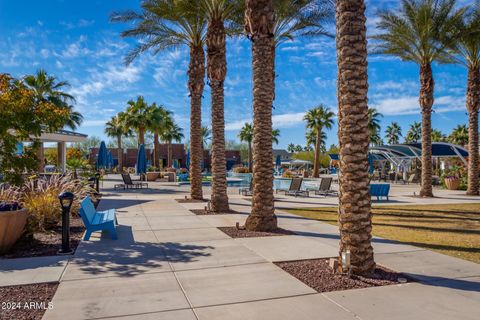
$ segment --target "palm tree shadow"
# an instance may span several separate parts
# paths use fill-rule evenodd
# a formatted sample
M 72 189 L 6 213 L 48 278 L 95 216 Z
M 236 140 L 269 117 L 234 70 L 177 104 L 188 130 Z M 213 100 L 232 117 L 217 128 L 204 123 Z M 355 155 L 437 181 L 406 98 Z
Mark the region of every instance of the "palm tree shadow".
M 421 283 L 424 285 L 447 288 L 452 289 L 473 292 L 480 292 L 480 281 L 475 281 L 467 280 L 467 278 L 461 279 L 455 279 L 436 276 L 431 276 L 419 274 L 409 273 L 404 273 L 405 276 Z
M 212 246 L 192 245 L 188 245 L 176 242 L 165 242 L 161 243 L 149 242 L 142 242 L 134 241 L 133 234 L 130 226 L 118 226 L 117 231 L 119 236 L 119 240 L 112 240 L 107 233 L 102 234 L 101 238 L 97 241 L 83 241 L 79 246 L 74 256 L 69 263 L 70 267 L 78 268 L 82 274 L 94 276 L 109 276 L 113 275 L 123 277 L 131 277 L 150 272 L 170 271 L 169 263 L 180 262 L 192 262 L 200 257 L 204 257 L 212 255 L 208 251 L 216 249 Z

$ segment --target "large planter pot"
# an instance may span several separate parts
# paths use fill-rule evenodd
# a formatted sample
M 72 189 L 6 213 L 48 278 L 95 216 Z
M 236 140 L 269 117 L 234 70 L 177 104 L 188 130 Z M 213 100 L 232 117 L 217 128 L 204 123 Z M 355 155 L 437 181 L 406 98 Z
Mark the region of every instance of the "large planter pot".
M 458 190 L 460 186 L 460 179 L 456 178 L 446 178 L 444 179 L 447 189 L 452 190 Z
M 27 209 L 23 209 L 16 211 L 10 211 L 0 212 L 0 254 L 7 252 L 15 243 L 20 237 L 23 234 L 28 215 Z
M 147 173 L 146 177 L 147 181 L 155 181 L 159 178 L 160 174 L 159 172 L 147 172 Z

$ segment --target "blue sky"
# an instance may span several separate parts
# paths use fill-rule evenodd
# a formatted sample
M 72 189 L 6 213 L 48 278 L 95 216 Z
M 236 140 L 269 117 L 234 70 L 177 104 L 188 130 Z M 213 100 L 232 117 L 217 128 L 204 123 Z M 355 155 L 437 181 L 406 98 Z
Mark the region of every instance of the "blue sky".
M 43 68 L 60 79 L 71 82 L 70 93 L 76 97 L 76 107 L 85 117 L 84 123 L 78 131 L 108 139 L 103 134 L 104 123 L 119 111 L 123 110 L 127 101 L 139 95 L 144 95 L 147 101 L 162 104 L 174 112 L 176 119 L 188 137 L 189 117 L 189 104 L 186 73 L 188 62 L 188 53 L 186 48 L 163 52 L 156 56 L 144 55 L 127 68 L 123 63 L 123 57 L 135 44 L 135 39 L 121 39 L 118 34 L 127 26 L 109 23 L 109 16 L 112 11 L 139 8 L 139 0 L 89 0 L 79 1 L 57 0 L 18 1 L 0 0 L 0 70 L 18 77 L 33 73 L 39 68 Z M 301 118 L 307 110 L 321 103 L 336 111 L 336 61 L 334 40 L 325 38 L 309 38 L 283 44 L 278 50 L 276 64 L 277 72 L 274 126 L 281 131 L 279 147 L 285 147 L 291 142 L 304 145 L 305 125 Z M 399 122 L 405 135 L 410 122 L 421 120 L 418 103 L 418 69 L 416 65 L 385 56 L 369 56 L 369 105 L 376 108 L 385 115 L 382 121 L 382 137 L 386 127 L 393 121 Z M 238 131 L 244 122 L 252 120 L 252 96 L 250 43 L 245 38 L 228 40 L 228 74 L 225 86 L 226 139 L 237 139 Z M 435 65 L 436 96 L 435 111 L 432 117 L 433 127 L 448 133 L 457 125 L 467 123 L 465 107 L 465 94 L 466 72 L 460 65 Z M 379 8 L 395 8 L 400 1 L 378 1 L 368 0 L 367 4 L 368 28 L 369 35 L 375 32 L 375 24 L 378 20 L 375 15 Z M 206 85 L 202 110 L 203 123 L 208 124 L 210 120 L 210 91 Z M 337 142 L 337 126 L 328 131 L 328 145 Z

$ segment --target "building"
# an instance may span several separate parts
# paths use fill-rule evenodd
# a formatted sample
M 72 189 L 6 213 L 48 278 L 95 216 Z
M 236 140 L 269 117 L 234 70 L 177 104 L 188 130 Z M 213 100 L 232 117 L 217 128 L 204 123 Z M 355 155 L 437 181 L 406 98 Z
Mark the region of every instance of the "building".
M 292 158 L 293 153 L 288 152 L 287 150 L 281 149 L 273 149 L 273 157 L 272 161 L 275 163 L 277 161 L 277 157 L 280 156 L 280 159 L 282 163 L 285 162 L 289 162 L 293 159 Z

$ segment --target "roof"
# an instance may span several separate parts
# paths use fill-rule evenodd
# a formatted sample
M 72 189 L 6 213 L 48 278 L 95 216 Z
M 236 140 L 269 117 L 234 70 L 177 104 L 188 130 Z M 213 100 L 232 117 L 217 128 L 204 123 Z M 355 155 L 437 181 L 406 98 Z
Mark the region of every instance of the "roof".
M 374 153 L 388 153 L 390 157 L 399 158 L 410 158 L 421 157 L 422 153 L 421 148 L 421 143 L 415 143 L 411 144 L 401 144 L 381 146 L 376 146 L 369 149 Z M 449 143 L 443 142 L 433 142 L 432 145 L 432 157 L 461 157 L 463 158 L 468 157 L 468 151 L 460 146 Z
M 83 141 L 87 139 L 88 135 L 83 134 L 71 131 L 65 130 L 62 129 L 51 133 L 43 132 L 40 137 L 36 137 L 42 142 L 79 142 Z

